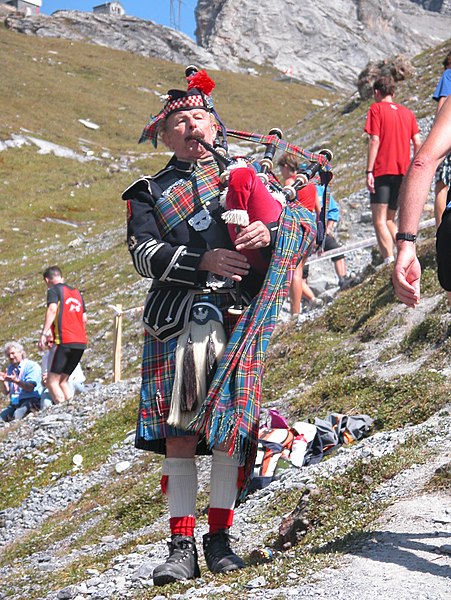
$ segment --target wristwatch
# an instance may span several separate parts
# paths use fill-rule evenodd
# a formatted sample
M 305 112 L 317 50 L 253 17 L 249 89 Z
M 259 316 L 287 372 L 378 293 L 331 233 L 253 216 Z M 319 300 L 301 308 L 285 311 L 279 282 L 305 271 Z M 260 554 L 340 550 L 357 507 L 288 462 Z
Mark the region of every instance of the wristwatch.
M 399 231 L 396 235 L 396 241 L 401 241 L 399 240 L 408 241 L 414 243 L 416 242 L 417 237 L 415 234 L 407 233 L 399 233 Z

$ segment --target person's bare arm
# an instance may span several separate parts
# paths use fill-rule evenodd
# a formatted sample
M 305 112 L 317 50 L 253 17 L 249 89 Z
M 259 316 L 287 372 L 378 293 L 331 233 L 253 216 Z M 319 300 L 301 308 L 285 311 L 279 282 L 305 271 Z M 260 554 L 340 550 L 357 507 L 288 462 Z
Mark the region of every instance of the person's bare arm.
M 25 381 L 20 379 L 18 375 L 13 375 L 13 374 L 6 377 L 6 380 L 12 382 L 21 388 L 28 392 L 29 392 L 33 391 L 36 386 L 36 382 L 32 381 Z
M 419 134 L 415 134 L 412 139 L 414 152 L 414 156 L 417 153 L 421 146 L 421 142 L 422 143 L 420 134 L 418 133 Z
M 227 277 L 235 281 L 241 281 L 244 276 L 248 274 L 249 266 L 247 259 L 237 251 L 221 248 L 205 251 L 199 264 L 199 270 L 207 271 L 223 277 Z
M 46 350 L 48 341 L 52 341 L 51 338 L 51 325 L 53 324 L 57 311 L 57 303 L 50 303 L 47 308 L 43 326 L 38 344 L 38 347 L 42 350 Z
M 4 395 L 8 395 L 10 390 L 9 391 L 9 387 L 6 382 L 5 379 L 7 375 L 7 373 L 5 372 L 0 372 L 0 378 L 2 391 Z
M 412 161 L 402 185 L 399 197 L 399 232 L 404 233 L 416 234 L 423 208 L 427 198 L 436 169 L 441 160 L 451 151 L 451 95 L 443 105 L 426 140 Z M 415 244 L 408 241 L 397 241 L 398 253 L 393 274 L 393 282 L 396 294 L 401 301 L 411 307 L 416 306 L 420 299 L 420 287 L 421 269 L 416 254 Z
M 270 245 L 271 241 L 271 236 L 268 228 L 262 221 L 256 221 L 245 227 L 243 227 L 237 235 L 235 242 L 235 246 L 238 251 L 245 250 L 252 250 L 264 248 Z
M 435 119 L 443 106 L 447 98 L 446 96 L 441 96 L 443 97 L 440 97 L 437 103 L 436 112 Z
M 373 194 L 375 190 L 374 185 L 374 176 L 373 172 L 374 166 L 379 149 L 380 144 L 380 140 L 379 136 L 373 134 L 369 136 L 367 154 L 367 186 L 368 190 Z
M 245 256 L 239 253 L 243 249 L 260 249 L 269 246 L 271 239 L 270 233 L 266 225 L 260 221 L 256 221 L 245 227 L 243 227 L 238 234 L 235 241 L 236 251 L 221 248 L 212 250 L 205 252 L 199 265 L 200 270 L 204 270 L 239 281 L 249 272 L 249 264 Z
M 399 231 L 404 232 L 417 233 L 419 221 L 437 166 L 451 150 L 451 95 L 438 115 L 426 140 L 412 161 L 401 189 L 399 200 Z

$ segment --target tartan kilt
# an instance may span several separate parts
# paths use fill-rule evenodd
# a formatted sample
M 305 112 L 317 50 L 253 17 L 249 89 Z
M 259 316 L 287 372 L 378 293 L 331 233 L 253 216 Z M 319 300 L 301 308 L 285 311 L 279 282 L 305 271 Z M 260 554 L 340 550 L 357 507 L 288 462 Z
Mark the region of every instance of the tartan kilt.
M 194 435 L 196 434 L 166 424 L 170 408 L 172 392 L 175 374 L 175 360 L 178 338 L 173 338 L 165 342 L 159 341 L 145 331 L 142 364 L 142 379 L 135 444 L 136 448 L 152 451 L 161 454 L 165 453 L 165 441 L 167 437 Z M 238 317 L 229 314 L 227 310 L 234 302 L 232 295 L 227 293 L 204 295 L 195 296 L 194 302 L 205 300 L 216 306 L 221 310 L 224 320 L 223 326 L 228 340 L 236 323 Z M 211 449 L 207 448 L 205 440 L 200 439 L 197 449 L 197 454 L 211 454 Z

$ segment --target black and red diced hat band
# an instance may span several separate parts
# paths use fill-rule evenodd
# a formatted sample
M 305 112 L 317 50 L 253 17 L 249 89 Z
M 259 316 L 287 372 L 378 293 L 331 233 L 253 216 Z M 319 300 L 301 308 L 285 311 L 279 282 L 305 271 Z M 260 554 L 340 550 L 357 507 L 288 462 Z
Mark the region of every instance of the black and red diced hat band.
M 188 77 L 188 86 L 186 91 L 182 90 L 169 90 L 164 99 L 166 103 L 162 110 L 155 116 L 153 116 L 142 132 L 139 143 L 143 143 L 147 140 L 151 140 L 154 146 L 157 147 L 158 126 L 159 122 L 173 112 L 181 110 L 188 110 L 198 108 L 203 108 L 209 111 L 214 111 L 213 103 L 210 97 L 211 92 L 215 86 L 215 84 L 205 71 L 199 71 Z

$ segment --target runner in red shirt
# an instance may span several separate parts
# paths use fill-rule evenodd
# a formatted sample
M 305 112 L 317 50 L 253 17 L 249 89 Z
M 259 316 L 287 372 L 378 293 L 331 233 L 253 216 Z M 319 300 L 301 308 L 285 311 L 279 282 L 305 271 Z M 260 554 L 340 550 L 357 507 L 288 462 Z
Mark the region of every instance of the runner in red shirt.
M 373 222 L 380 252 L 386 265 L 394 261 L 393 250 L 397 229 L 395 218 L 397 207 L 397 199 L 402 180 L 410 164 L 410 156 L 411 142 L 415 154 L 419 148 L 421 143 L 418 127 L 414 113 L 403 106 L 393 102 L 395 90 L 394 80 L 390 77 L 381 77 L 373 83 L 374 102 L 368 112 L 364 131 L 369 134 L 367 165 L 367 187 L 370 193 L 370 202 Z
M 82 295 L 77 289 L 65 284 L 60 267 L 55 266 L 47 268 L 43 275 L 48 289 L 47 296 L 47 309 L 38 347 L 43 351 L 55 343 L 56 347 L 48 373 L 47 386 L 53 401 L 56 405 L 72 398 L 73 394 L 68 382 L 69 377 L 79 363 L 87 344 L 87 339 L 85 327 L 87 319 L 84 301 Z

